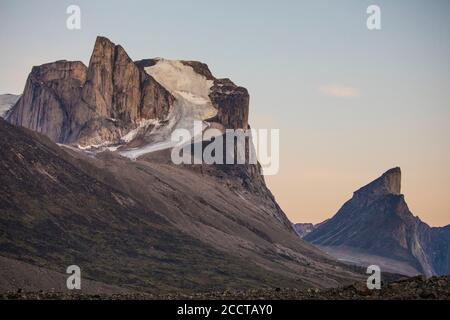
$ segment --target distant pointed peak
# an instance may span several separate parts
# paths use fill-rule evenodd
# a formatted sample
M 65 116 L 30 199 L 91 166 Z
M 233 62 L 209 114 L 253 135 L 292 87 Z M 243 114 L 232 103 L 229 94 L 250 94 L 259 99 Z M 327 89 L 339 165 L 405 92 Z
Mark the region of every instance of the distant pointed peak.
M 385 173 L 375 180 L 355 192 L 361 194 L 374 195 L 378 196 L 390 194 L 399 195 L 401 194 L 401 170 L 399 167 L 395 167 L 385 172 Z
M 401 168 L 399 167 L 396 167 L 392 168 L 386 171 L 383 175 L 383 176 L 385 175 L 400 174 L 401 174 Z

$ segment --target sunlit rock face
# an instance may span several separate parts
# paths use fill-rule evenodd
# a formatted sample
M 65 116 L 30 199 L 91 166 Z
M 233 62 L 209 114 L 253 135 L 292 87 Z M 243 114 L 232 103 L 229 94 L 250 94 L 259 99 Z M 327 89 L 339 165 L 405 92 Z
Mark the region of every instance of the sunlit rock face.
M 138 127 L 143 119 L 164 120 L 167 116 L 174 100 L 173 96 L 133 62 L 122 47 L 116 45 L 104 37 L 97 37 L 88 68 L 82 62 L 74 61 L 59 61 L 34 67 L 29 76 L 22 96 L 7 116 L 7 120 L 13 124 L 23 126 L 47 135 L 55 142 L 64 143 L 77 143 L 83 146 L 116 143 L 129 131 Z

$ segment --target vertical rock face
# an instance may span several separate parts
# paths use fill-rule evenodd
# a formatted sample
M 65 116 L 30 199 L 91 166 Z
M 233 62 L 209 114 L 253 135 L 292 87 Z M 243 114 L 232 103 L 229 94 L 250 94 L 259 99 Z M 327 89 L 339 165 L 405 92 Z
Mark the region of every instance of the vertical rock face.
M 107 39 L 99 36 L 96 41 L 92 55 L 89 63 L 89 67 L 87 75 L 87 80 L 82 93 L 83 101 L 87 103 L 95 112 L 99 116 L 108 117 L 110 113 L 113 101 L 113 92 L 114 88 L 113 83 L 113 76 L 115 57 L 115 45 Z
M 249 95 L 246 89 L 242 87 L 237 87 L 230 79 L 219 79 L 215 83 L 210 96 L 213 103 L 218 108 L 217 120 L 227 128 L 234 129 L 248 129 L 249 103 Z
M 47 135 L 55 142 L 66 143 L 76 142 L 82 145 L 99 144 L 108 141 L 118 140 L 126 132 L 137 127 L 142 119 L 149 119 L 162 120 L 167 117 L 174 99 L 171 94 L 142 71 L 129 57 L 123 48 L 116 45 L 104 37 L 98 37 L 95 44 L 88 68 L 80 62 L 58 61 L 33 68 L 25 87 L 23 95 L 8 115 L 7 120 L 13 124 L 23 126 Z
M 140 115 L 141 89 L 141 82 L 139 69 L 129 57 L 125 51 L 121 46 L 115 46 L 112 42 L 105 38 L 99 37 L 96 42 L 89 66 L 86 85 L 83 89 L 83 98 L 96 112 L 101 117 L 107 117 L 115 119 L 120 119 L 126 123 L 138 121 Z
M 140 74 L 142 87 L 141 95 L 140 114 L 141 118 L 154 119 L 165 119 L 169 113 L 171 108 L 173 104 L 174 99 L 172 95 L 168 94 L 160 94 L 167 92 L 155 79 L 144 72 L 145 71 L 140 70 Z
M 145 60 L 136 61 L 135 64 L 139 69 L 141 88 L 141 103 L 140 108 L 141 116 L 145 118 L 155 119 L 164 119 L 169 113 L 174 101 L 174 97 L 171 95 L 159 94 L 162 92 L 166 92 L 167 90 L 143 69 L 156 63 L 155 59 L 147 59 Z
M 392 169 L 391 169 L 386 172 L 380 177 L 369 184 L 358 190 L 356 193 L 367 196 L 381 196 L 389 194 L 400 195 L 401 193 L 401 169 L 397 167 Z
M 323 248 L 331 254 L 341 259 L 356 261 L 366 267 L 370 264 L 376 264 L 388 271 L 412 275 L 419 273 L 429 276 L 436 275 L 450 274 L 450 247 L 449 226 L 442 228 L 431 228 L 412 214 L 402 194 L 400 194 L 401 176 L 400 168 L 393 168 L 377 179 L 355 192 L 353 198 L 345 203 L 335 216 L 313 229 L 304 239 Z
M 80 62 L 58 61 L 57 62 L 46 64 L 33 68 L 27 80 L 23 94 L 8 115 L 7 120 L 13 124 L 23 126 L 47 135 L 53 140 L 59 142 L 64 141 L 70 132 L 70 127 L 67 125 L 72 111 L 79 101 L 82 87 L 86 80 L 86 67 Z
M 116 46 L 113 80 L 114 93 L 113 98 L 112 118 L 122 119 L 133 122 L 140 118 L 141 84 L 140 81 L 140 73 L 138 68 L 130 58 L 121 46 Z

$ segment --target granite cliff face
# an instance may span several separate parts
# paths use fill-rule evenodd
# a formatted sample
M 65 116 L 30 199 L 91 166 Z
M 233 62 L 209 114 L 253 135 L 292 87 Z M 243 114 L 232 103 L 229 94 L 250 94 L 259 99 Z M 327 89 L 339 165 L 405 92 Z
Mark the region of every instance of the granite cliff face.
M 129 57 L 123 48 L 102 37 L 97 37 L 88 68 L 82 62 L 62 61 L 46 64 L 33 68 L 29 76 L 22 96 L 8 115 L 7 119 L 10 123 L 26 127 L 49 136 L 54 141 L 60 143 L 77 143 L 82 146 L 115 143 L 129 131 L 136 128 L 143 119 L 165 120 L 170 110 L 174 99 L 172 95 L 136 65 Z
M 86 67 L 80 62 L 58 61 L 57 62 L 46 64 L 33 68 L 27 80 L 23 94 L 7 116 L 7 120 L 13 124 L 23 126 L 45 134 L 55 141 L 60 142 L 67 140 L 69 134 L 72 126 L 69 122 L 70 113 L 79 104 L 82 87 L 86 80 Z
M 450 226 L 442 228 L 432 228 L 411 213 L 400 190 L 401 182 L 401 173 L 400 168 L 395 168 L 386 172 L 379 178 L 355 192 L 353 198 L 344 204 L 334 217 L 316 227 L 313 231 L 306 235 L 304 239 L 320 247 L 332 255 L 341 260 L 366 266 L 371 264 L 380 265 L 382 270 L 410 275 L 423 274 L 428 276 L 450 274 L 450 241 L 449 234 Z
M 356 191 L 354 195 L 364 197 L 368 199 L 375 199 L 387 195 L 401 195 L 401 172 L 400 168 L 396 167 L 391 169 L 386 172 L 380 177 L 372 182 Z

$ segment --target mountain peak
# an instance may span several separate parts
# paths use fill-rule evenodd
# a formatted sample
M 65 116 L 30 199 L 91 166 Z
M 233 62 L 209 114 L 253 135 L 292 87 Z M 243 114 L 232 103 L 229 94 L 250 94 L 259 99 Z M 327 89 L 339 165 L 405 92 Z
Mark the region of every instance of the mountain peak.
M 431 228 L 417 217 L 410 211 L 401 191 L 401 169 L 397 167 L 387 171 L 377 179 L 355 192 L 353 198 L 346 202 L 336 214 L 326 222 L 315 226 L 311 232 L 305 235 L 304 239 L 324 249 L 331 255 L 338 259 L 364 266 L 375 264 L 380 266 L 384 271 L 407 275 L 423 274 L 427 276 L 448 274 L 450 270 L 449 247 L 450 243 L 448 234 L 444 231 Z
M 400 195 L 401 191 L 401 170 L 398 166 L 387 171 L 382 175 L 378 178 L 367 185 L 361 188 L 356 192 L 357 194 L 374 195 L 378 196 L 385 195 L 389 194 Z

